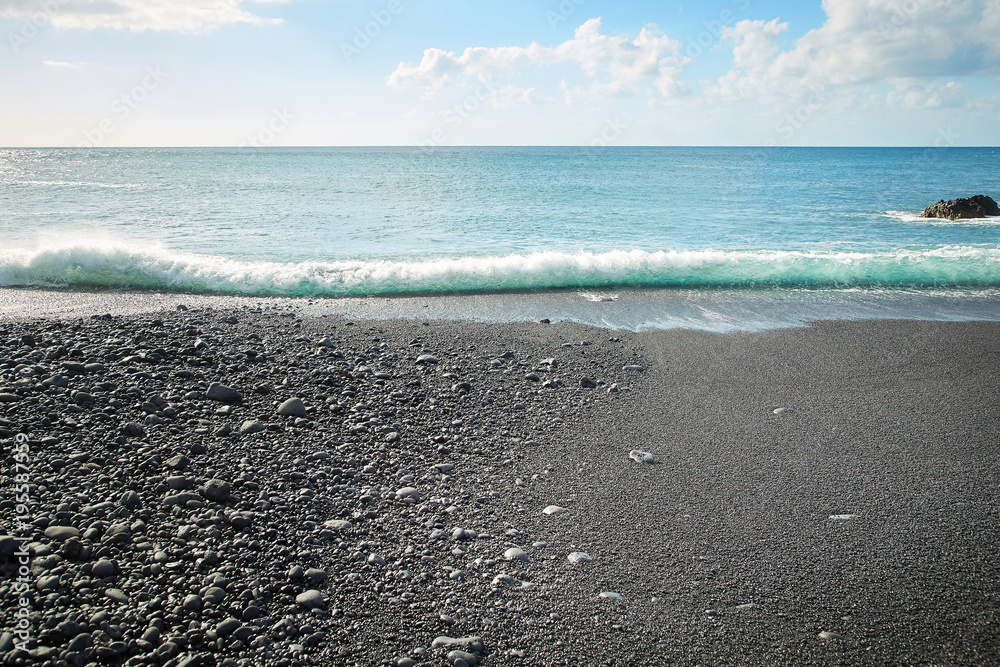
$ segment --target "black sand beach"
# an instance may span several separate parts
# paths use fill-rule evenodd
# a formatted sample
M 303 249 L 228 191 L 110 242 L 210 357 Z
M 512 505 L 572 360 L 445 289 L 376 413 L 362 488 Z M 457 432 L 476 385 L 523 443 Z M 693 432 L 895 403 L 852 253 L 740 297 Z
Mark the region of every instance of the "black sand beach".
M 15 629 L 21 608 L 27 620 L 24 637 L 2 635 L 0 659 L 11 665 L 319 665 L 1000 664 L 1000 569 L 995 556 L 1000 534 L 999 324 L 904 321 L 826 322 L 802 328 L 723 335 L 683 330 L 630 333 L 562 322 L 498 324 L 411 320 L 361 320 L 305 315 L 287 303 L 194 299 L 180 311 L 171 297 L 153 308 L 0 319 L 0 424 L 4 458 L 0 497 L 4 511 L 3 546 L 2 629 Z M 631 449 L 653 453 L 655 463 L 632 461 Z M 18 582 L 21 546 L 30 571 Z M 27 506 L 26 525 L 18 530 L 19 503 Z

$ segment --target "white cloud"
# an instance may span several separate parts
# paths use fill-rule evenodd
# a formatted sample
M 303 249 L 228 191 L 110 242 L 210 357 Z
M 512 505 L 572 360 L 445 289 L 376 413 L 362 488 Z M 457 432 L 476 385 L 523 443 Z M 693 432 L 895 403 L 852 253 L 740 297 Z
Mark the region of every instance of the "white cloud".
M 898 90 L 891 100 L 897 104 L 934 107 L 951 106 L 965 93 L 960 86 L 948 86 L 948 80 L 960 77 L 995 73 L 1000 67 L 1000 3 L 996 0 L 824 0 L 823 7 L 828 16 L 824 25 L 805 34 L 788 50 L 780 51 L 777 44 L 788 25 L 774 21 L 742 21 L 724 30 L 723 38 L 733 43 L 733 69 L 705 89 L 710 98 L 733 99 L 752 98 L 768 102 L 783 100 L 797 101 L 817 89 L 840 88 L 845 95 L 860 93 L 863 85 L 890 84 Z
M 0 0 L 0 17 L 32 19 L 36 21 L 43 20 L 58 28 L 92 29 L 103 28 L 136 31 L 152 30 L 165 31 L 200 32 L 226 24 L 245 23 L 259 25 L 280 23 L 280 20 L 261 17 L 242 9 L 245 4 L 282 3 L 292 0 Z
M 510 108 L 524 104 L 542 104 L 534 88 L 523 89 L 508 85 L 491 91 L 490 95 L 487 101 L 487 105 L 497 108 Z
M 585 22 L 576 30 L 573 38 L 555 46 L 544 47 L 534 42 L 527 46 L 467 47 L 461 55 L 436 48 L 426 49 L 419 64 L 401 63 L 387 78 L 388 86 L 400 89 L 417 88 L 433 91 L 464 84 L 471 79 L 486 81 L 499 74 L 509 74 L 531 66 L 569 62 L 575 62 L 593 80 L 589 89 L 574 89 L 574 96 L 614 96 L 639 93 L 644 82 L 651 82 L 663 96 L 686 94 L 687 90 L 679 78 L 683 59 L 678 56 L 680 43 L 666 36 L 653 25 L 645 26 L 634 39 L 626 36 L 601 34 L 601 18 L 594 18 Z
M 41 63 L 45 66 L 57 68 L 78 69 L 82 68 L 82 64 L 68 62 L 62 61 L 56 61 L 46 60 Z

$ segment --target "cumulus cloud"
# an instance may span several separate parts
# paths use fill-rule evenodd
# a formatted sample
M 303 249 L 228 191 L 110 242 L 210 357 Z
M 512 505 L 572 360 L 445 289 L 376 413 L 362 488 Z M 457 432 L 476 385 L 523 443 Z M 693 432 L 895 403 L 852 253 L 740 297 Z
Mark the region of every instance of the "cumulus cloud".
M 420 62 L 416 64 L 402 62 L 387 78 L 388 85 L 398 89 L 416 88 L 435 91 L 467 83 L 471 79 L 486 81 L 499 74 L 510 74 L 528 67 L 549 64 L 575 62 L 592 81 L 588 88 L 572 88 L 576 97 L 591 96 L 614 96 L 639 93 L 644 83 L 650 83 L 663 95 L 682 95 L 688 91 L 679 77 L 683 60 L 678 54 L 681 43 L 666 36 L 653 25 L 646 26 L 634 37 L 601 34 L 601 18 L 594 18 L 585 22 L 576 30 L 573 38 L 555 46 L 547 47 L 534 43 L 527 46 L 469 47 L 459 54 L 436 48 L 426 49 Z
M 898 89 L 893 102 L 931 107 L 952 105 L 964 91 L 955 86 L 947 87 L 947 79 L 998 72 L 1000 61 L 1000 3 L 995 0 L 824 0 L 823 7 L 828 17 L 824 25 L 805 34 L 787 50 L 779 50 L 778 42 L 788 25 L 777 21 L 742 21 L 725 29 L 722 37 L 733 44 L 733 69 L 705 89 L 708 96 L 725 99 L 754 98 L 769 101 L 779 98 L 797 99 L 815 89 L 888 84 Z
M 280 20 L 261 17 L 242 8 L 246 4 L 281 3 L 292 0 L 0 0 L 0 17 L 43 20 L 56 27 L 63 28 L 90 29 L 104 28 L 135 31 L 154 30 L 192 32 L 202 32 L 225 24 L 244 23 L 259 25 L 281 22 Z

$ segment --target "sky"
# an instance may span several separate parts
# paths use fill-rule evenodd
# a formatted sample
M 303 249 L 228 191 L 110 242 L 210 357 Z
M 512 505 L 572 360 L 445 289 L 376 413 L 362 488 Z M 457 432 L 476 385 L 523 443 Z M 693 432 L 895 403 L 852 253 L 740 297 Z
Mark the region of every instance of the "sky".
M 0 146 L 593 145 L 723 145 L 1000 146 L 1000 0 L 711 0 L 702 2 L 563 0 L 485 2 L 437 0 L 0 0 Z

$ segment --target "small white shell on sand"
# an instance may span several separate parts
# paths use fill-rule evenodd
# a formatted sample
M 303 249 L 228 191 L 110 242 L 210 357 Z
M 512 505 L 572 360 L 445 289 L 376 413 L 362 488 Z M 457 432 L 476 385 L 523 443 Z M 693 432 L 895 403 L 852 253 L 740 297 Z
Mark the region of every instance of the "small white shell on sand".
M 633 460 L 637 462 L 643 463 L 647 463 L 651 464 L 655 462 L 653 454 L 639 450 L 631 450 L 629 453 L 629 457 Z
M 599 598 L 612 600 L 617 601 L 622 600 L 622 595 L 616 592 L 604 591 L 599 594 Z
M 773 414 L 778 415 L 782 414 L 788 411 L 788 409 L 783 407 L 780 407 L 773 410 Z
M 573 552 L 568 554 L 567 558 L 571 563 L 576 564 L 584 563 L 593 561 L 593 557 L 588 554 L 584 552 Z
M 542 510 L 542 515 L 550 515 L 561 514 L 569 511 L 567 509 L 556 505 L 549 505 Z
M 828 631 L 824 631 L 819 633 L 819 638 L 825 640 L 843 641 L 844 637 L 836 633 Z
M 829 518 L 831 520 L 841 521 L 845 521 L 857 518 L 857 514 L 838 514 L 834 515 L 830 515 Z

